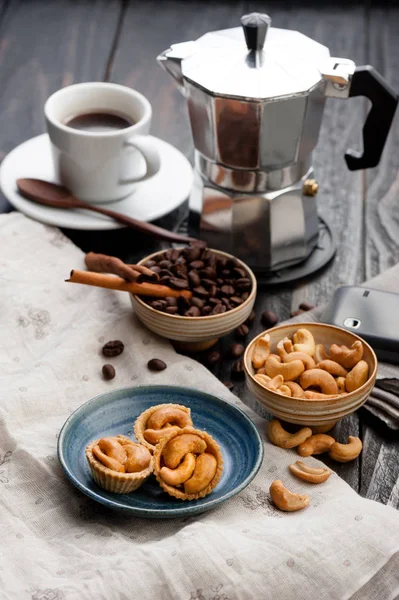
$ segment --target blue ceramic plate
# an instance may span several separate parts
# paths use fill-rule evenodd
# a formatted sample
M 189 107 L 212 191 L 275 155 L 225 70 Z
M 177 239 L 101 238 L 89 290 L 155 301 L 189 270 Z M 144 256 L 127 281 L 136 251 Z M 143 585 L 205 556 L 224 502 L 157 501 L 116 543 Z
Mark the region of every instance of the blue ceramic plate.
M 214 396 L 189 388 L 169 386 L 144 386 L 126 388 L 99 395 L 78 408 L 66 421 L 60 433 L 58 444 L 58 456 L 64 471 L 75 486 L 85 494 L 108 507 L 127 511 L 134 515 L 151 518 L 173 518 L 203 512 L 216 506 L 238 493 L 248 485 L 259 470 L 263 456 L 263 443 L 253 422 L 239 409 Z M 220 445 L 224 460 L 224 469 L 222 477 L 215 489 L 207 497 L 186 503 L 165 494 L 153 475 L 134 493 L 122 495 L 109 493 L 95 484 L 85 457 L 85 447 L 91 440 L 108 435 L 125 434 L 134 437 L 132 428 L 135 420 L 142 412 L 151 406 L 165 403 L 177 403 L 191 408 L 191 414 L 195 428 L 207 431 Z

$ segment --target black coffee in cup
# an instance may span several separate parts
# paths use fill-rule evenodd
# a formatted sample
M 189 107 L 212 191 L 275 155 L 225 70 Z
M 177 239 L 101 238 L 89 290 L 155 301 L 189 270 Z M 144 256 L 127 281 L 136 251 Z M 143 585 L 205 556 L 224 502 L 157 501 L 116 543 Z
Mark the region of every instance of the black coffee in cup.
M 131 118 L 121 113 L 106 111 L 93 111 L 71 116 L 64 120 L 63 124 L 74 129 L 89 132 L 100 132 L 115 131 L 127 128 L 135 124 Z

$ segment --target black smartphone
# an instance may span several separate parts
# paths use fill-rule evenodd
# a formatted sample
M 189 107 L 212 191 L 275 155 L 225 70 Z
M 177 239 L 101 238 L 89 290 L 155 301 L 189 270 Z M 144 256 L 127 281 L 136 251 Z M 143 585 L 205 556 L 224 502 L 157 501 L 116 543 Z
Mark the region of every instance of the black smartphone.
M 382 291 L 366 287 L 354 286 L 344 286 L 337 289 L 332 300 L 323 313 L 321 319 L 324 322 L 342 327 L 357 334 L 368 342 L 382 361 L 399 364 L 399 294 L 395 293 Z

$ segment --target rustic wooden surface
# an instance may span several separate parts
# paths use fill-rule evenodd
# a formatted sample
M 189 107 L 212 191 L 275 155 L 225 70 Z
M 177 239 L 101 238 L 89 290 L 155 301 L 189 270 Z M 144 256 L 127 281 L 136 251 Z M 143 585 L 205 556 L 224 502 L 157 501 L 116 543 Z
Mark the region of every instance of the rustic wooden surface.
M 44 131 L 43 106 L 45 99 L 59 87 L 82 81 L 107 80 L 134 87 L 146 95 L 152 104 L 154 114 L 152 132 L 178 148 L 192 160 L 192 143 L 185 103 L 172 81 L 157 65 L 154 57 L 172 43 L 196 38 L 209 30 L 237 26 L 240 15 L 253 10 L 265 10 L 264 2 L 241 2 L 230 0 L 148 0 L 144 2 L 121 0 L 4 0 L 0 7 L 0 159 L 21 142 Z M 250 338 L 262 330 L 258 315 L 265 309 L 273 310 L 284 320 L 303 300 L 319 305 L 329 300 L 336 287 L 342 284 L 358 283 L 384 270 L 399 260 L 399 121 L 397 117 L 380 165 L 367 173 L 347 171 L 343 156 L 348 147 L 361 147 L 361 129 L 368 103 L 362 98 L 348 101 L 329 99 L 314 160 L 320 185 L 319 210 L 338 234 L 339 244 L 335 260 L 320 273 L 304 282 L 260 292 L 256 304 L 257 318 L 250 332 Z M 328 46 L 332 55 L 351 58 L 358 64 L 371 63 L 399 90 L 399 72 L 397 66 L 399 51 L 399 8 L 393 3 L 384 9 L 379 1 L 323 3 L 322 9 L 316 2 L 285 2 L 270 0 L 266 5 L 275 26 L 296 29 Z M 334 433 L 343 441 L 349 434 L 362 436 L 366 450 L 357 461 L 343 465 L 332 465 L 351 486 L 366 497 L 399 507 L 399 437 L 362 410 L 342 421 Z M 84 232 L 65 230 L 66 234 L 83 249 L 114 253 L 125 258 L 145 255 L 156 246 L 147 239 L 125 230 L 110 232 Z M 174 227 L 187 209 L 183 206 L 157 222 L 167 227 Z M 227 360 L 211 370 L 224 381 L 230 380 L 231 361 Z M 255 406 L 243 382 L 235 382 L 234 391 L 245 403 Z M 235 337 L 231 336 L 220 341 L 220 351 L 225 354 Z M 11 209 L 5 198 L 0 195 L 0 213 Z

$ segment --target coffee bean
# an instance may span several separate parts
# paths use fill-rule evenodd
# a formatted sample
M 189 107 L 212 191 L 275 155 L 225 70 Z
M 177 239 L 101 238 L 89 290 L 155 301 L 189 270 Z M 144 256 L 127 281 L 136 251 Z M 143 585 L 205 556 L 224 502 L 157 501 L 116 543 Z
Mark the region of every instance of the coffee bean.
M 209 294 L 207 290 L 201 286 L 199 286 L 193 289 L 193 293 L 197 296 L 201 298 L 205 298 L 205 299 L 209 297 Z
M 161 278 L 166 277 L 172 277 L 175 275 L 168 269 L 161 269 L 159 273 L 159 274 Z
M 217 259 L 215 254 L 211 254 L 208 260 L 208 267 L 214 268 L 214 270 L 217 266 Z
M 246 321 L 246 324 L 251 325 L 254 321 L 256 317 L 256 315 L 255 310 L 252 310 L 249 316 Z
M 234 384 L 230 381 L 223 381 L 223 383 L 230 391 L 234 386 Z
M 153 260 L 149 260 L 145 262 L 144 265 L 145 266 L 148 268 L 154 267 L 156 265 L 156 261 Z
M 210 297 L 208 301 L 212 306 L 214 306 L 221 303 L 221 301 L 220 299 L 215 297 Z
M 155 273 L 159 274 L 161 270 L 161 269 L 158 265 L 152 267 L 149 269 Z
M 242 297 L 238 296 L 231 296 L 230 298 L 230 302 L 237 306 L 242 304 L 244 301 Z
M 227 262 L 225 258 L 218 257 L 217 260 L 217 267 L 219 270 L 223 270 L 226 266 L 226 262 Z
M 232 275 L 237 278 L 246 278 L 247 276 L 246 270 L 240 267 L 235 267 L 232 271 Z
M 116 375 L 115 368 L 110 364 L 104 364 L 102 368 L 102 373 L 105 380 L 112 380 L 115 376 Z
M 226 312 L 227 308 L 224 304 L 220 303 L 215 305 L 212 311 L 212 314 L 221 314 L 225 312 Z
M 186 260 L 184 256 L 181 255 L 176 259 L 175 264 L 180 265 L 185 265 L 187 261 Z
M 168 250 L 164 252 L 163 259 L 165 260 L 172 261 L 172 250 Z
M 210 315 L 213 309 L 211 306 L 207 305 L 201 311 L 203 316 L 207 316 Z
M 228 269 L 224 269 L 220 271 L 222 272 L 220 273 L 224 280 L 227 278 L 229 278 L 231 275 L 231 271 Z
M 291 312 L 290 317 L 292 318 L 300 315 L 303 314 L 304 310 L 298 309 L 298 310 Z
M 298 308 L 306 312 L 307 311 L 313 310 L 315 307 L 316 306 L 312 304 L 307 302 L 304 302 L 300 304 Z
M 184 316 L 191 317 L 198 317 L 201 315 L 201 311 L 198 307 L 194 306 L 191 306 L 184 314 Z
M 170 252 L 170 257 L 167 258 L 173 262 L 177 260 L 177 259 L 180 255 L 180 250 L 178 249 L 172 249 Z
M 221 293 L 227 296 L 231 296 L 235 293 L 235 289 L 233 286 L 229 285 L 224 285 L 222 286 L 221 287 Z
M 169 285 L 171 277 L 167 276 L 163 276 L 165 277 L 161 277 L 160 282 L 160 284 L 165 286 L 169 287 Z
M 204 262 L 200 260 L 196 260 L 196 261 L 191 262 L 189 266 L 190 266 L 190 268 L 195 270 L 199 270 L 204 268 Z
M 250 289 L 252 285 L 250 279 L 246 278 L 239 278 L 241 279 L 237 279 L 235 283 L 236 289 L 244 291 Z
M 170 287 L 176 289 L 180 290 L 184 290 L 189 288 L 189 284 L 187 280 L 185 279 L 180 279 L 175 277 L 171 277 L 169 283 Z
M 244 301 L 249 297 L 250 293 L 249 292 L 245 292 L 241 294 L 241 296 Z
M 216 284 L 220 286 L 224 284 L 224 279 L 220 278 L 217 278 L 216 283 L 218 283 Z
M 177 306 L 167 306 L 165 310 L 166 313 L 174 315 L 178 313 L 179 310 Z
M 179 296 L 177 299 L 177 305 L 179 309 L 179 311 L 183 314 L 191 305 L 190 301 L 184 296 Z
M 166 307 L 166 305 L 160 300 L 155 300 L 151 302 L 151 306 L 156 310 L 163 311 Z
M 201 279 L 201 285 L 207 289 L 214 286 L 214 281 L 209 279 L 203 278 L 205 279 Z
M 164 269 L 170 269 L 172 265 L 172 262 L 169 260 L 163 260 L 158 263 L 161 268 Z
M 201 282 L 199 274 L 195 271 L 194 270 L 190 270 L 188 273 L 188 278 L 192 287 L 199 287 Z
M 211 279 L 214 282 L 216 280 L 217 276 L 216 269 L 213 268 L 208 266 L 200 271 L 200 276 L 203 278 Z
M 268 328 L 273 327 L 279 322 L 279 318 L 278 317 L 273 311 L 267 310 L 262 313 L 261 318 L 261 324 Z
M 172 306 L 177 306 L 177 298 L 173 297 L 166 297 L 165 300 L 169 306 L 174 307 Z
M 249 329 L 247 325 L 244 323 L 235 329 L 235 333 L 237 337 L 241 338 L 245 338 L 248 334 L 249 333 Z
M 184 254 L 187 259 L 188 263 L 189 261 L 190 263 L 199 259 L 202 253 L 202 248 L 198 247 L 193 247 L 189 248 L 185 248 L 184 250 Z
M 232 366 L 231 370 L 231 374 L 234 379 L 243 379 L 245 375 L 244 364 L 244 363 L 243 359 L 236 361 Z
M 123 342 L 119 340 L 114 340 L 116 341 L 110 341 L 105 344 L 102 348 L 102 352 L 104 356 L 110 357 L 114 357 L 119 355 L 123 352 L 124 348 L 124 346 Z
M 205 305 L 205 300 L 193 296 L 191 299 L 191 303 L 192 305 L 198 307 L 196 308 L 202 309 Z
M 221 361 L 221 354 L 219 351 L 213 350 L 215 351 L 211 351 L 206 357 L 206 362 L 210 365 L 214 365 Z
M 243 345 L 238 343 L 234 343 L 229 347 L 228 351 L 228 355 L 233 358 L 239 358 L 244 353 L 245 349 Z
M 160 359 L 156 358 L 154 358 L 149 361 L 148 360 L 147 366 L 149 370 L 154 371 L 161 371 L 167 368 L 167 366 L 165 362 Z
M 190 242 L 190 247 L 198 247 L 202 249 L 203 249 L 207 248 L 207 242 L 203 240 L 195 239 Z

